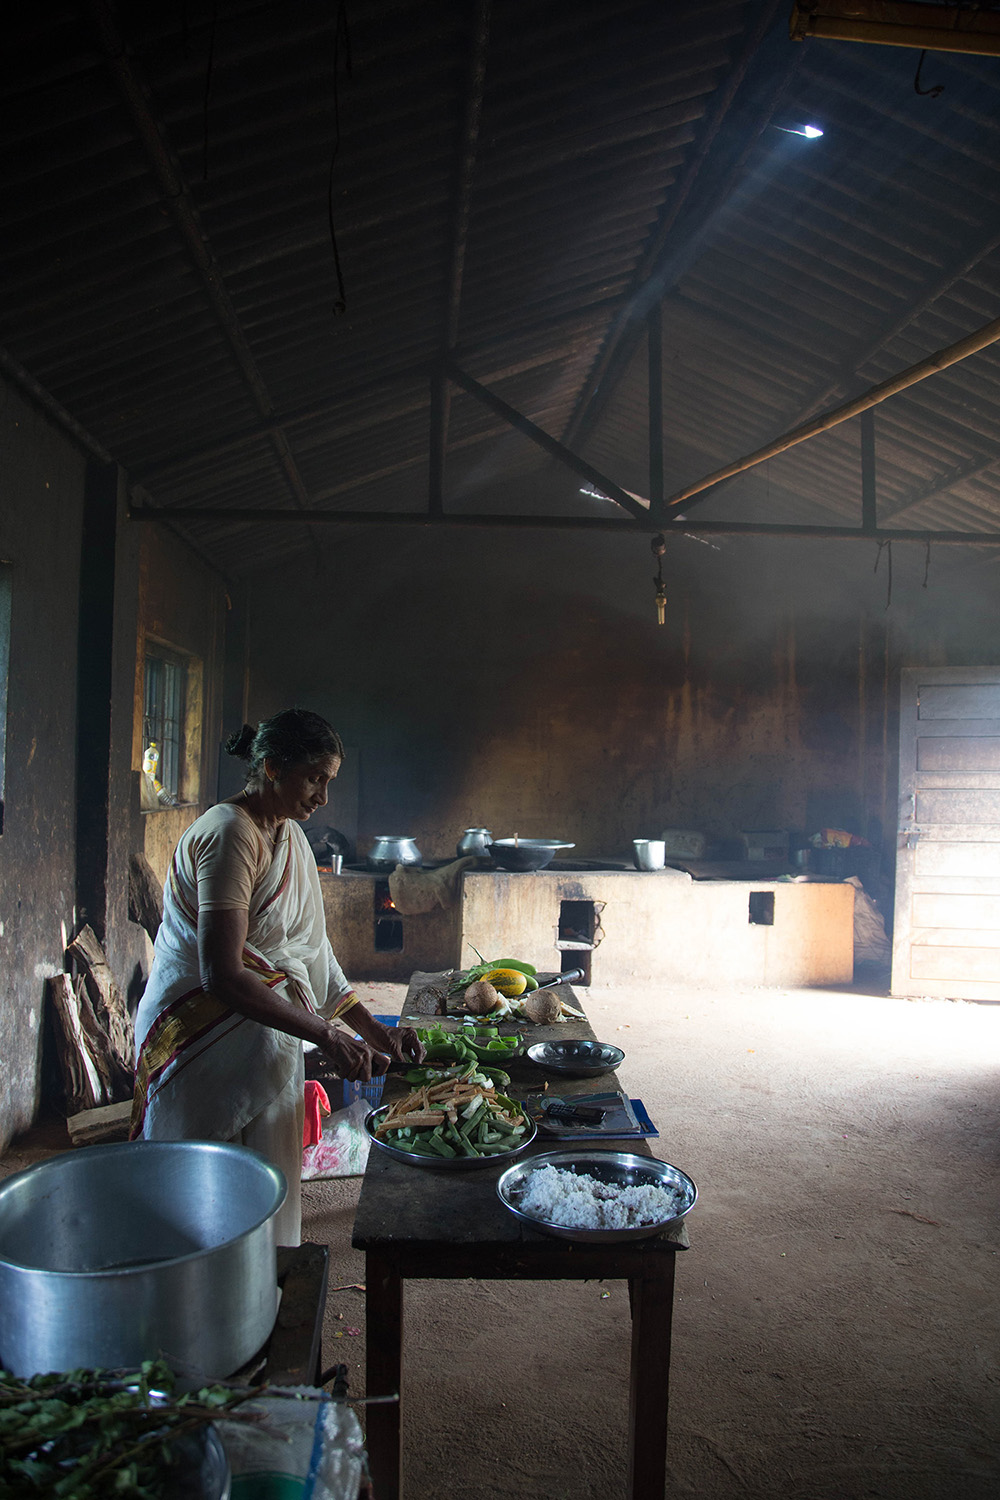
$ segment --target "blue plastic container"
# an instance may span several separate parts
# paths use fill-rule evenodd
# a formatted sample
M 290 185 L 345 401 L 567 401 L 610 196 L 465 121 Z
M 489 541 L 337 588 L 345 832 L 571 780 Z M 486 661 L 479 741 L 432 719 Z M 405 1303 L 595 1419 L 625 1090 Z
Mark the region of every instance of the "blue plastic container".
M 385 1079 L 383 1074 L 369 1082 L 342 1080 L 342 1097 L 341 1108 L 347 1108 L 360 1099 L 367 1101 L 373 1109 L 381 1104 Z M 399 1018 L 393 1015 L 378 1015 L 374 1018 L 385 1026 L 396 1026 Z M 356 1033 L 358 1040 L 362 1038 Z

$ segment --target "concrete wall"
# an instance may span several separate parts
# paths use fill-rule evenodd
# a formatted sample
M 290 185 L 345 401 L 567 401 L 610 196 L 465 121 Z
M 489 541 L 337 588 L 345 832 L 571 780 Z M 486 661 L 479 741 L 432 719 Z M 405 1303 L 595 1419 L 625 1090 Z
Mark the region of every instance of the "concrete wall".
M 76 795 L 77 608 L 86 463 L 83 455 L 11 389 L 4 389 L 0 423 L 0 560 L 9 573 L 12 595 L 10 658 L 7 705 L 5 818 L 0 850 L 0 1144 L 30 1124 L 39 1100 L 46 977 L 62 970 L 65 940 L 73 927 L 76 896 Z
M 162 874 L 181 829 L 216 795 L 226 598 L 223 580 L 165 530 L 143 530 L 125 520 L 123 482 L 116 468 L 94 462 L 14 389 L 4 389 L 0 420 L 0 561 L 11 595 L 9 670 L 7 683 L 5 804 L 0 856 L 0 1148 L 31 1124 L 44 1097 L 60 1103 L 61 1087 L 49 1026 L 44 981 L 65 967 L 64 945 L 83 920 L 95 926 L 118 984 L 136 1002 L 148 973 L 150 946 L 142 929 L 128 920 L 128 870 L 131 854 L 145 850 Z M 147 630 L 195 656 L 204 664 L 195 727 L 201 736 L 198 798 L 191 807 L 142 816 L 140 805 L 142 644 Z
M 143 525 L 138 531 L 137 645 L 130 683 L 133 705 L 131 713 L 131 764 L 135 775 L 141 770 L 142 744 L 143 662 L 148 637 L 188 657 L 189 704 L 186 725 L 190 745 L 198 745 L 197 754 L 190 752 L 183 805 L 140 814 L 137 782 L 132 793 L 132 817 L 136 847 L 143 851 L 160 879 L 164 880 L 176 841 L 196 817 L 219 797 L 219 757 L 222 722 L 224 662 L 229 601 L 225 581 L 178 538 L 161 528 Z
M 412 834 L 425 856 L 446 856 L 467 826 L 486 825 L 496 834 L 549 835 L 576 841 L 578 857 L 631 854 L 631 839 L 674 827 L 703 829 L 715 841 L 734 840 L 744 828 L 846 826 L 880 844 L 884 877 L 893 874 L 898 667 L 916 662 L 988 662 L 997 660 L 997 573 L 970 550 L 936 549 L 924 588 L 925 549 L 896 544 L 890 597 L 885 557 L 875 573 L 875 544 L 723 538 L 712 545 L 672 536 L 666 561 L 668 624 L 656 626 L 649 538 L 582 533 L 384 529 L 330 540 L 322 562 L 323 606 L 316 607 L 311 572 L 268 576 L 255 595 L 250 658 L 261 679 L 281 684 L 281 699 L 314 708 L 330 717 L 360 756 L 360 850 L 378 833 Z

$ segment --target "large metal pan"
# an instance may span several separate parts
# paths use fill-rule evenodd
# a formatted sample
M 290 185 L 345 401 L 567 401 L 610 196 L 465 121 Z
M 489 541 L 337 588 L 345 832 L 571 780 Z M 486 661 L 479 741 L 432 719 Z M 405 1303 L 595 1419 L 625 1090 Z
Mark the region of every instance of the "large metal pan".
M 545 868 L 552 860 L 558 851 L 575 848 L 575 843 L 548 839 L 524 839 L 505 838 L 492 841 L 488 846 L 488 850 L 495 864 L 508 872 L 535 871 Z
M 164 1355 L 178 1368 L 220 1378 L 234 1373 L 264 1345 L 272 1329 L 277 1307 L 274 1217 L 287 1192 L 283 1174 L 257 1153 L 240 1146 L 212 1142 L 180 1141 L 98 1145 L 51 1158 L 0 1183 L 0 1364 L 18 1376 L 83 1367 L 132 1370 L 145 1359 Z

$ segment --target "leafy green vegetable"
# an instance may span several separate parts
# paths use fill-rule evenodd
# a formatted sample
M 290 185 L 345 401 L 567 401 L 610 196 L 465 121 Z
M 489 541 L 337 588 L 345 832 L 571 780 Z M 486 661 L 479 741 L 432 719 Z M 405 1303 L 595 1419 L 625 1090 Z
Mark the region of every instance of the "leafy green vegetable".
M 138 1371 L 124 1373 L 82 1369 L 19 1378 L 0 1370 L 0 1500 L 28 1500 L 47 1495 L 62 1500 L 159 1500 L 174 1456 L 171 1445 L 176 1437 L 214 1420 L 260 1393 L 260 1389 L 236 1391 L 217 1385 L 175 1395 L 173 1373 L 163 1361 L 146 1361 Z

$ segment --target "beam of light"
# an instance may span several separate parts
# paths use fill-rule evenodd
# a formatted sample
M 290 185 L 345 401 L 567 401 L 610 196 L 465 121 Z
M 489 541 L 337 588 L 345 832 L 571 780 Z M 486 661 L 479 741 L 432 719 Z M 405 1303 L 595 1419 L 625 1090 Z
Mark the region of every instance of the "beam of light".
M 811 140 L 819 138 L 824 135 L 824 130 L 814 125 L 808 124 L 800 127 L 784 127 L 776 125 L 775 128 L 785 133 L 795 134 Z

